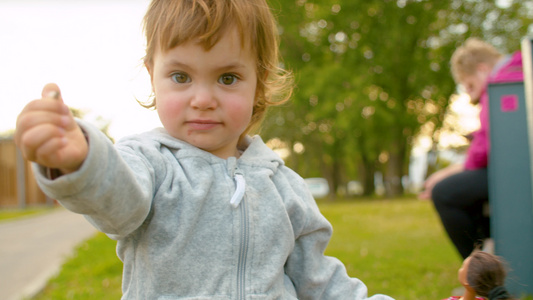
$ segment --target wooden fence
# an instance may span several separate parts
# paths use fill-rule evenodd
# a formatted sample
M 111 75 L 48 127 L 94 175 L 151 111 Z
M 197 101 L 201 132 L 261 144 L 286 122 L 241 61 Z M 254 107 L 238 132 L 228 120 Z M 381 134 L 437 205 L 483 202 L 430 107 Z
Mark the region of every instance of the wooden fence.
M 0 138 L 0 208 L 24 208 L 29 206 L 46 205 L 51 205 L 55 202 L 47 198 L 37 185 L 33 175 L 30 163 L 23 158 L 11 138 Z

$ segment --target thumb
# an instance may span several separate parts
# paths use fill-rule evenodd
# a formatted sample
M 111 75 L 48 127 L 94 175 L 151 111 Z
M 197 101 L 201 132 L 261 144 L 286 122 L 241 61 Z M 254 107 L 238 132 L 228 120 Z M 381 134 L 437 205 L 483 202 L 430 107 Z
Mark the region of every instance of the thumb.
M 62 101 L 63 103 L 62 95 L 61 97 L 61 92 L 57 84 L 53 83 L 49 83 L 45 85 L 42 91 L 42 98 L 51 98 Z
M 70 116 L 69 120 L 65 125 L 65 129 L 70 130 L 77 128 L 77 123 L 74 121 L 73 116 L 70 110 L 64 103 L 61 94 L 61 92 L 57 84 L 53 83 L 48 83 L 43 87 L 42 94 L 42 99 L 52 99 L 61 102 L 63 107 L 63 114 Z

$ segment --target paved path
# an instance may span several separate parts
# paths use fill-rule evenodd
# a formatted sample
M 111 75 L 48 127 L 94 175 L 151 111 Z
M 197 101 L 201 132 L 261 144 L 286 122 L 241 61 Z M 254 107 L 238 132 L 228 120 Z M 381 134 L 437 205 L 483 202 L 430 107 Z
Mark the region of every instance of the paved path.
M 78 244 L 94 235 L 97 231 L 82 216 L 68 211 L 60 207 L 52 212 L 34 217 L 25 218 L 18 220 L 0 223 L 0 299 L 7 300 L 19 300 L 33 295 L 42 289 L 50 277 L 56 274 L 65 260 L 71 254 L 74 247 Z

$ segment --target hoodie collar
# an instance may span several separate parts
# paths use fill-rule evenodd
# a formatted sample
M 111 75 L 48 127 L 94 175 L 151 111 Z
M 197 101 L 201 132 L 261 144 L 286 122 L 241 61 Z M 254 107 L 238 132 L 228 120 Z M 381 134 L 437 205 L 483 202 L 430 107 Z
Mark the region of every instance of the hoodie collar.
M 256 135 L 252 137 L 246 135 L 238 145 L 239 151 L 242 151 L 241 157 L 237 160 L 239 164 L 252 165 L 250 166 L 265 167 L 274 170 L 284 164 L 283 160 L 263 142 L 260 136 Z M 169 135 L 164 128 L 157 128 L 147 133 L 152 135 L 154 139 L 163 145 L 169 148 L 178 150 L 175 156 L 178 158 L 194 156 L 204 159 L 212 163 L 219 163 L 225 160 L 218 157 L 206 151 L 200 149 L 181 140 L 175 138 Z

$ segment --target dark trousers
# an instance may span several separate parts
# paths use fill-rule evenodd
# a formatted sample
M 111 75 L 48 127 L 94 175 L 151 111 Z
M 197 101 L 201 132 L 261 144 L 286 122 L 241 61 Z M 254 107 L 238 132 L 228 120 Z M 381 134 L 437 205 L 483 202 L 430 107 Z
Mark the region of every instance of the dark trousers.
M 463 259 L 469 256 L 474 249 L 481 243 L 483 239 L 490 237 L 490 226 L 489 217 L 483 214 L 483 209 L 484 203 L 488 202 L 488 187 L 487 168 L 475 170 L 466 170 L 457 174 L 447 177 L 435 185 L 432 191 L 432 198 L 436 209 L 441 219 L 443 225 L 447 233 Z

